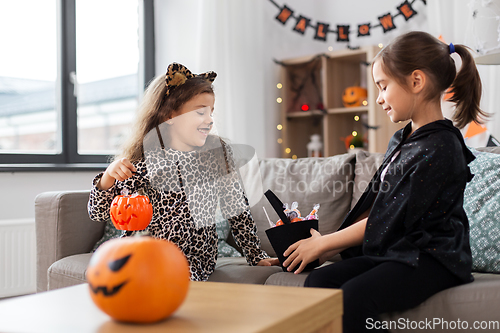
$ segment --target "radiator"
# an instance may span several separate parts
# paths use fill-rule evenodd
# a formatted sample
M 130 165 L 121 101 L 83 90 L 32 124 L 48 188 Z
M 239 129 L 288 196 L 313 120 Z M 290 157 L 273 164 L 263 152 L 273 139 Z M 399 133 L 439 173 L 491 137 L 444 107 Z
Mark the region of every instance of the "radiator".
M 34 220 L 26 220 L 0 220 L 0 298 L 26 294 L 36 293 L 36 250 L 35 227 Z

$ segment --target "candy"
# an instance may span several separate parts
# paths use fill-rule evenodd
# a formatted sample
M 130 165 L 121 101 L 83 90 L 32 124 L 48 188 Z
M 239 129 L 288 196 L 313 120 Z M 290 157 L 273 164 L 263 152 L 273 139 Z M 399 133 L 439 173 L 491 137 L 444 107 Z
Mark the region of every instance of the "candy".
M 320 205 L 316 203 L 313 207 L 312 211 L 305 217 L 301 217 L 301 213 L 298 209 L 298 203 L 294 201 L 290 207 L 288 203 L 284 203 L 283 206 L 284 212 L 285 214 L 288 218 L 290 222 L 295 223 L 293 222 L 298 222 L 306 220 L 311 220 L 318 219 L 318 217 L 317 213 L 319 209 Z M 283 220 L 279 219 L 275 226 L 277 226 L 284 225 Z
M 306 220 L 318 219 L 317 213 L 319 209 L 320 205 L 319 204 L 315 204 L 313 207 L 313 210 L 310 212 L 308 216 L 306 216 Z

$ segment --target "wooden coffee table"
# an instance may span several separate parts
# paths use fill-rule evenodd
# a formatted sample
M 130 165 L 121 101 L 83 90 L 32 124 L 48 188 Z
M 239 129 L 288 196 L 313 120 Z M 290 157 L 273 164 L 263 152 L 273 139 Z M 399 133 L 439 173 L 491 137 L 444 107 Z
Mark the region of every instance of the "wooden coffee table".
M 102 333 L 113 332 L 127 333 L 132 332 L 215 332 L 220 333 L 267 332 L 271 333 L 282 332 L 342 332 L 342 294 L 340 290 L 224 283 L 210 282 L 192 282 L 186 301 L 169 319 L 153 324 L 145 325 L 127 324 L 115 322 L 95 306 L 90 297 L 87 283 L 62 289 L 0 301 L 0 332 L 38 332 L 63 333 L 96 332 Z

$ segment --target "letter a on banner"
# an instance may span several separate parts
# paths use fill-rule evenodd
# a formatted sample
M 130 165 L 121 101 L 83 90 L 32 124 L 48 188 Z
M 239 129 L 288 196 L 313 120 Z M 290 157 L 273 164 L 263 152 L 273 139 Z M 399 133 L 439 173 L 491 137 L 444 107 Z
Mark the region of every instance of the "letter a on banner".
M 349 41 L 349 25 L 337 25 L 337 41 Z
M 371 23 L 364 23 L 366 24 L 362 24 L 358 25 L 358 37 L 366 36 L 370 36 Z
M 300 15 L 295 26 L 293 30 L 299 33 L 304 34 L 307 27 L 309 25 L 310 19 L 307 18 L 301 15 Z
M 383 32 L 385 33 L 396 28 L 396 27 L 394 24 L 392 15 L 389 13 L 379 17 L 378 18 L 383 28 Z
M 284 5 L 280 12 L 276 17 L 276 19 L 284 25 L 287 21 L 292 15 L 293 14 L 293 10 L 292 10 L 285 5 Z
M 318 22 L 316 28 L 316 33 L 314 39 L 325 41 L 326 41 L 328 32 L 329 24 L 322 23 Z

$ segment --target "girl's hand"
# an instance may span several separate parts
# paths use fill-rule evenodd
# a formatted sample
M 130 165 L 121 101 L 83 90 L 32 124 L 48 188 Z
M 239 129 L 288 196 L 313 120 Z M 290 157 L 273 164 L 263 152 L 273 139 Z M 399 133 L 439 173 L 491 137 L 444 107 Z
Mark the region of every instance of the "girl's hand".
M 303 271 L 307 264 L 319 258 L 322 254 L 319 244 L 322 236 L 319 232 L 312 228 L 310 229 L 311 237 L 299 241 L 293 244 L 284 252 L 284 256 L 288 257 L 283 264 L 284 267 L 288 267 L 287 270 L 290 271 L 298 264 L 300 263 L 300 265 L 294 273 L 298 274 Z
M 116 180 L 123 181 L 131 177 L 132 177 L 133 173 L 137 171 L 134 165 L 126 158 L 122 158 L 115 161 L 110 164 L 104 173 L 100 181 L 97 185 L 98 188 L 102 190 L 106 190 L 113 186 Z
M 258 262 L 257 266 L 279 266 L 280 264 L 278 258 L 265 258 L 267 259 L 263 259 Z

